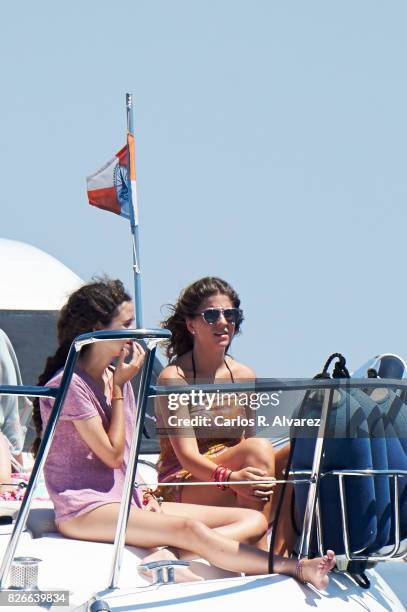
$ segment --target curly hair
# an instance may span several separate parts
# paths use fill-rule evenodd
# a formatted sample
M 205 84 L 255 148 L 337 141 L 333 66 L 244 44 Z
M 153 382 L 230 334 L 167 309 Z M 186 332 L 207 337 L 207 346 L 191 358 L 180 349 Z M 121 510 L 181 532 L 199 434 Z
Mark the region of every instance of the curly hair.
M 175 305 L 167 304 L 166 306 L 170 312 L 169 316 L 160 323 L 162 327 L 171 331 L 172 337 L 166 344 L 166 355 L 170 361 L 193 349 L 193 340 L 187 328 L 186 323 L 187 318 L 194 316 L 199 308 L 203 300 L 214 295 L 219 294 L 226 295 L 230 300 L 235 308 L 239 308 L 240 304 L 240 300 L 238 295 L 234 289 L 225 281 L 217 277 L 204 277 L 194 282 L 182 291 Z M 235 327 L 235 335 L 240 331 L 241 321 Z
M 64 366 L 72 341 L 79 335 L 93 330 L 98 323 L 104 326 L 108 326 L 116 314 L 120 304 L 131 299 L 120 280 L 113 280 L 106 277 L 94 281 L 84 285 L 71 294 L 67 302 L 61 310 L 57 324 L 57 335 L 59 345 L 54 355 L 48 357 L 44 370 L 38 380 L 38 385 L 44 386 L 53 376 L 59 370 Z M 41 441 L 42 427 L 39 398 L 36 398 L 33 403 L 33 420 L 37 435 L 30 450 L 36 456 Z M 82 351 L 86 351 L 89 347 L 85 347 Z

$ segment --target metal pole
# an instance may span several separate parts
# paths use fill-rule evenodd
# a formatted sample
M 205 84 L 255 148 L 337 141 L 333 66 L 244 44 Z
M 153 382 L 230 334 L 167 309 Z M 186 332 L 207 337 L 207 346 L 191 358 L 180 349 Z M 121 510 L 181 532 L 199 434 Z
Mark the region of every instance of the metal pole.
M 142 328 L 142 314 L 141 291 L 141 275 L 139 245 L 139 232 L 137 206 L 137 197 L 134 159 L 131 159 L 129 141 L 128 144 L 129 151 L 128 158 L 128 166 L 130 209 L 130 220 L 132 239 L 133 270 L 136 313 L 136 328 Z M 132 138 L 134 137 L 133 116 L 132 94 L 126 93 L 127 132 Z
M 311 473 L 311 478 L 304 518 L 298 557 L 308 557 L 310 544 L 311 533 L 319 484 L 322 456 L 325 434 L 327 428 L 329 411 L 332 404 L 334 389 L 325 389 L 323 404 L 321 414 L 321 420 L 316 441 L 312 468 Z
M 133 127 L 132 103 L 132 94 L 130 93 L 126 93 L 126 99 L 127 121 L 127 131 L 132 134 L 134 134 Z
M 148 398 L 148 391 L 154 362 L 156 347 L 159 341 L 149 339 L 146 343 L 146 351 L 145 364 L 142 371 L 138 394 L 137 406 L 132 439 L 129 455 L 118 519 L 115 536 L 113 559 L 110 580 L 109 589 L 114 589 L 118 587 L 118 583 L 122 560 L 127 524 L 131 506 L 142 434 L 144 419 Z
M 77 350 L 71 345 L 62 379 L 56 396 L 55 403 L 53 408 L 31 473 L 26 492 L 22 501 L 20 509 L 16 519 L 15 525 L 2 561 L 0 569 L 0 590 L 5 588 L 5 583 L 7 579 L 21 533 L 25 526 L 33 495 L 41 472 L 51 445 L 55 429 L 69 385 L 78 356 Z
M 135 322 L 137 328 L 142 328 L 142 313 L 141 290 L 141 270 L 139 264 L 139 232 L 138 225 L 131 226 L 132 238 L 133 266 L 134 283 L 135 299 Z

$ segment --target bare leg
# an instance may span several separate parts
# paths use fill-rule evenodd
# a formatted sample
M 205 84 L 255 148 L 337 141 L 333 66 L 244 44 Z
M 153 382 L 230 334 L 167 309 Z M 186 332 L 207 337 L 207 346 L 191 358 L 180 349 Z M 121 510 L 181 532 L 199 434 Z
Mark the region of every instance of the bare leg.
M 217 455 L 209 458 L 218 465 L 223 465 L 233 470 L 238 470 L 244 467 L 250 466 L 262 469 L 270 476 L 274 478 L 275 470 L 274 451 L 271 443 L 262 438 L 251 438 L 240 441 L 240 443 L 223 451 Z M 266 503 L 260 498 L 250 495 L 246 497 L 236 495 L 230 488 L 223 492 L 216 487 L 195 486 L 182 488 L 182 502 L 210 505 L 249 508 L 263 512 Z M 265 515 L 268 517 L 269 511 L 267 508 Z
M 325 589 L 329 582 L 328 573 L 335 565 L 336 561 L 334 553 L 332 550 L 328 550 L 325 556 L 313 559 L 301 559 L 302 569 L 300 574 L 298 577 L 296 570 L 297 566 L 297 562 L 293 560 L 278 556 L 275 556 L 274 563 L 274 568 L 277 573 L 289 575 L 298 578 L 304 582 L 308 582 L 318 589 Z
M 268 556 L 266 552 L 229 539 L 209 528 L 201 522 L 187 518 L 143 511 L 132 506 L 126 536 L 126 543 L 147 548 L 166 545 L 190 551 L 206 559 L 212 564 L 227 570 L 252 574 L 266 574 L 268 570 Z M 69 537 L 102 541 L 113 541 L 119 507 L 119 504 L 107 504 L 79 517 L 60 523 L 59 527 L 61 532 Z M 333 554 L 330 559 L 316 559 L 304 561 L 304 579 L 323 589 L 327 572 L 333 567 L 335 560 Z M 275 561 L 277 572 L 295 576 L 296 561 L 278 557 Z
M 164 514 L 195 519 L 200 521 L 209 528 L 214 529 L 226 537 L 244 543 L 256 543 L 265 535 L 267 528 L 267 523 L 262 513 L 253 510 L 242 508 L 229 508 L 198 505 L 198 504 L 164 502 L 161 507 Z
M 266 538 L 267 522 L 263 514 L 254 510 L 243 508 L 231 508 L 207 506 L 185 503 L 176 503 L 166 502 L 162 504 L 162 511 L 166 514 L 199 520 L 212 529 L 231 539 L 244 543 L 250 543 L 264 550 L 268 550 Z
M 280 517 L 277 531 L 275 535 L 275 553 L 280 555 L 289 556 L 293 549 L 296 539 L 296 535 L 292 519 L 291 511 L 293 495 L 293 485 L 287 485 L 283 502 L 281 509 Z M 287 444 L 275 453 L 276 471 L 276 480 L 284 479 L 287 464 L 291 446 Z M 274 494 L 272 500 L 269 517 L 269 523 L 273 523 L 275 519 L 275 515 L 284 485 L 276 485 Z
M 290 444 L 286 444 L 286 445 L 282 447 L 275 451 L 275 476 L 277 480 L 282 480 L 284 477 L 290 451 Z M 273 523 L 275 517 L 275 513 L 280 499 L 283 485 L 277 484 L 273 495 L 270 510 L 269 519 L 269 523 Z M 290 485 L 287 486 L 290 488 Z

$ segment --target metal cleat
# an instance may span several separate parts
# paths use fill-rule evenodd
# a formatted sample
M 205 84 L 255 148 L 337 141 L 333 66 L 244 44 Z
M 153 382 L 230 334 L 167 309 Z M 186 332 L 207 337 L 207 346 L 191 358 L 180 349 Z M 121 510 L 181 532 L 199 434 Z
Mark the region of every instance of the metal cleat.
M 155 585 L 166 584 L 170 584 L 175 582 L 174 576 L 174 572 L 175 568 L 180 566 L 187 567 L 190 565 L 188 561 L 174 560 L 163 560 L 161 561 L 155 561 L 138 566 L 137 568 L 140 573 L 151 570 L 153 573 L 154 582 L 152 583 Z

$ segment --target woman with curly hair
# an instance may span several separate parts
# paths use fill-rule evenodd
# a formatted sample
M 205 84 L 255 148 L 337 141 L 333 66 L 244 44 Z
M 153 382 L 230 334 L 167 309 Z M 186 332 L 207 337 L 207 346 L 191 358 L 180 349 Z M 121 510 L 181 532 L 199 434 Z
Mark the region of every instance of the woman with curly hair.
M 114 541 L 136 407 L 130 381 L 138 372 L 144 360 L 144 351 L 140 345 L 128 341 L 116 340 L 91 344 L 83 349 L 69 388 L 44 469 L 45 482 L 55 509 L 57 527 L 64 536 L 77 539 L 107 542 Z M 262 537 L 267 526 L 264 517 L 256 511 L 242 508 L 228 509 L 186 504 L 163 503 L 161 508 L 151 492 L 145 490 L 141 500 L 135 492 L 130 511 L 126 536 L 126 544 L 148 548 L 167 546 L 175 548 L 179 556 L 187 551 L 231 571 L 263 574 L 268 572 L 268 554 L 249 545 Z M 85 285 L 72 294 L 61 312 L 58 324 L 59 345 L 55 354 L 48 359 L 38 384 L 53 386 L 60 384 L 63 368 L 71 343 L 77 335 L 99 329 L 122 330 L 132 328 L 134 317 L 133 305 L 121 282 L 107 279 Z M 327 574 L 335 562 L 332 551 L 322 558 L 297 562 L 279 557 L 274 562 L 275 571 L 289 575 L 322 589 L 328 582 Z M 53 403 L 51 397 L 35 402 L 34 415 L 38 437 L 33 450 L 38 450 L 42 428 L 49 418 Z M 176 558 L 173 550 L 156 550 L 144 560 Z M 180 581 L 200 579 L 188 569 L 176 569 L 176 579 Z M 115 369 L 110 365 L 114 358 L 118 358 Z
M 156 409 L 158 428 L 161 433 L 161 454 L 159 464 L 159 483 L 180 483 L 160 488 L 160 492 L 167 500 L 221 506 L 250 508 L 263 511 L 270 520 L 269 500 L 274 490 L 270 480 L 281 474 L 287 460 L 288 448 L 275 452 L 271 443 L 263 438 L 250 437 L 252 432 L 238 425 L 231 428 L 221 425 L 222 422 L 244 423 L 246 417 L 253 418 L 253 412 L 244 407 L 244 402 L 232 401 L 226 404 L 180 406 L 172 413 L 167 401 L 161 398 Z M 173 333 L 167 345 L 168 366 L 161 373 L 159 383 L 163 385 L 232 383 L 254 381 L 256 376 L 252 369 L 234 359 L 228 352 L 234 337 L 239 333 L 243 319 L 239 296 L 227 282 L 217 277 L 205 277 L 195 282 L 183 290 L 175 306 L 170 306 L 171 314 L 161 325 Z M 177 422 L 185 423 L 187 418 L 199 425 L 195 427 L 172 427 L 174 413 L 179 418 Z M 182 486 L 182 482 L 207 482 L 212 480 L 218 481 L 218 486 Z M 236 484 L 240 481 L 257 481 L 252 485 Z

